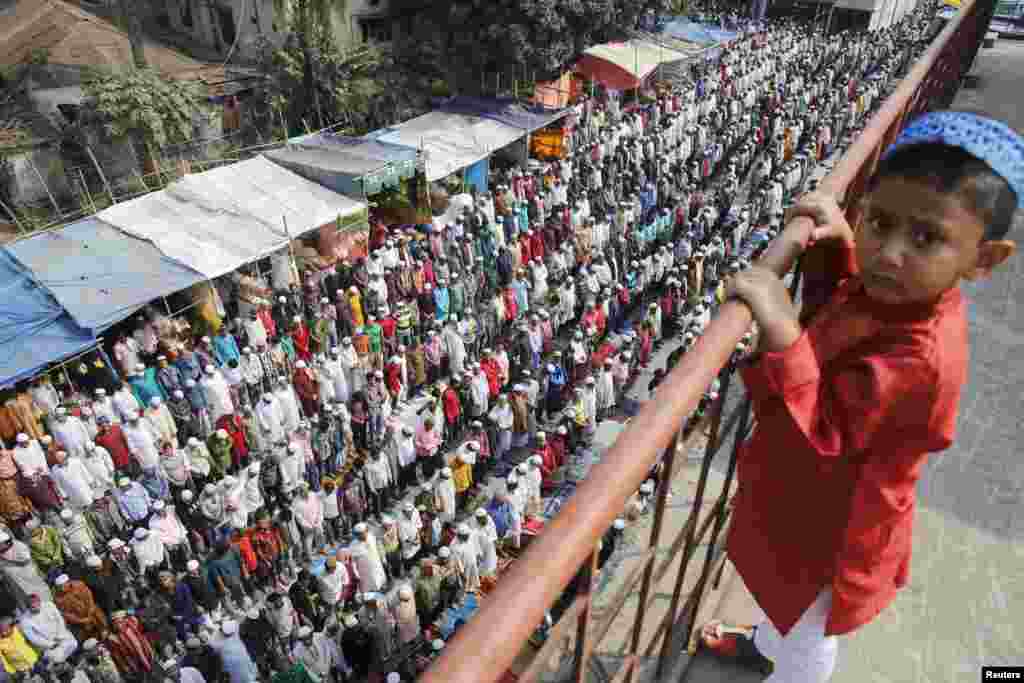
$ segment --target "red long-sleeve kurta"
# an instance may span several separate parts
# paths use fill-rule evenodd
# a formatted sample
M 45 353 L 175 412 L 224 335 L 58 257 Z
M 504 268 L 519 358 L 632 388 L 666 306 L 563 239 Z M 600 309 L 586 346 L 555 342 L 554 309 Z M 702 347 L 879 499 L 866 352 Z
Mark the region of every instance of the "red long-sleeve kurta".
M 825 635 L 847 634 L 874 618 L 909 580 L 916 481 L 929 454 L 952 445 L 960 391 L 965 381 L 968 349 L 965 305 L 958 288 L 948 291 L 933 307 L 880 305 L 867 297 L 858 277 L 848 277 L 812 319 L 799 340 L 782 352 L 766 353 L 742 374 L 758 418 L 755 432 L 741 450 L 737 473 L 739 485 L 727 551 L 754 597 L 780 632 L 785 635 L 826 586 L 834 593 Z M 848 275 L 857 271 L 850 251 L 837 250 L 833 265 L 846 264 L 831 271 Z
M 308 328 L 303 324 L 301 324 L 290 333 L 292 338 L 297 356 L 302 360 L 308 363 L 311 359 L 310 348 L 310 336 Z
M 490 399 L 496 398 L 500 390 L 500 369 L 497 361 L 493 358 L 484 358 L 480 363 L 482 369 L 488 381 Z

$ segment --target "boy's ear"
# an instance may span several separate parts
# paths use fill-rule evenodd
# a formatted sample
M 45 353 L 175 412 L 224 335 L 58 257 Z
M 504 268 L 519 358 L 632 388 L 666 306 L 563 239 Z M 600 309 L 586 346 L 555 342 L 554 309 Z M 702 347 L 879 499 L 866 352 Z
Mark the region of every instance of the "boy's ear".
M 978 256 L 974 266 L 963 275 L 966 280 L 975 280 L 989 277 L 992 271 L 1016 253 L 1017 245 L 1013 240 L 993 240 L 982 242 L 979 247 Z

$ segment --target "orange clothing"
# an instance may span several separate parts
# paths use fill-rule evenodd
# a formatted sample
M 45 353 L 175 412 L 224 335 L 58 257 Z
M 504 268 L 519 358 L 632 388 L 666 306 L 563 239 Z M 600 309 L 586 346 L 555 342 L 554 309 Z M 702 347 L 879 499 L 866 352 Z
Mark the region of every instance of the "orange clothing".
M 739 452 L 734 516 L 727 543 L 728 554 L 761 607 L 784 636 L 826 586 L 834 593 L 825 635 L 847 634 L 873 619 L 908 581 L 915 502 L 915 485 L 928 454 L 948 448 L 954 440 L 958 401 L 966 379 L 968 346 L 965 304 L 958 288 L 948 291 L 932 306 L 885 306 L 868 298 L 858 277 L 842 280 L 829 301 L 811 320 L 800 338 L 786 350 L 765 354 L 742 374 L 757 416 L 757 428 Z M 852 251 L 840 249 L 839 260 L 849 266 L 842 275 L 853 275 Z

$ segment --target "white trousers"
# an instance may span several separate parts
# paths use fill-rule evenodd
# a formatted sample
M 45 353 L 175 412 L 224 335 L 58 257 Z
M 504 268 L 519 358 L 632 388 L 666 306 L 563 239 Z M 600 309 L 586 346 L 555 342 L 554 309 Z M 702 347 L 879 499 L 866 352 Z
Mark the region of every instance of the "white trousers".
M 831 677 L 835 667 L 839 641 L 836 636 L 825 636 L 824 632 L 831 606 L 832 594 L 829 588 L 823 590 L 803 614 L 787 635 L 783 636 L 767 618 L 763 619 L 755 633 L 754 643 L 760 653 L 774 662 L 774 672 L 766 679 L 764 683 L 826 683 Z

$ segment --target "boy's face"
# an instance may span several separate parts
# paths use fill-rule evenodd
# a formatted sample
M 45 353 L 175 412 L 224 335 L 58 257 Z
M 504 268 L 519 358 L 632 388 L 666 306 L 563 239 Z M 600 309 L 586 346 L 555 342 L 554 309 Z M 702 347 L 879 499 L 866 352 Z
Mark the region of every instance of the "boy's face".
M 956 193 L 941 193 L 924 183 L 893 177 L 883 180 L 869 197 L 863 222 L 856 234 L 856 254 L 866 291 L 871 298 L 886 304 L 932 303 L 962 279 L 978 279 L 987 275 L 1015 251 L 1013 241 L 982 241 L 986 226 Z

